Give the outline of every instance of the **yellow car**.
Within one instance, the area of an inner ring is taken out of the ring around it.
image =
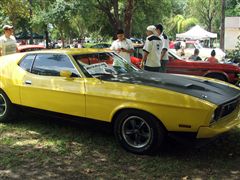
[[[147,154],[157,151],[161,146],[164,139],[168,133],[176,132],[193,134],[197,138],[210,138],[227,131],[233,127],[240,123],[239,108],[240,93],[239,88],[221,81],[199,77],[159,73],[147,72],[136,68],[132,65],[110,50],[98,49],[65,49],[57,50],[36,51],[3,56],[0,59],[0,121],[5,122],[14,120],[16,115],[15,105],[37,109],[44,110],[51,113],[70,115],[88,119],[103,121],[111,123],[117,140],[128,151],[139,154]]]

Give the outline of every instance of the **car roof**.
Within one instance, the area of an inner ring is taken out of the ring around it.
[[[88,54],[100,53],[109,52],[113,52],[112,50],[108,49],[102,49],[84,48],[75,48],[69,49],[70,48],[66,49],[51,49],[41,50],[33,51],[23,52],[15,53],[8,55],[0,56],[0,60],[1,64],[3,62],[18,61],[24,57],[25,55],[32,54],[39,54],[54,53],[58,54],[58,53],[70,55]]]

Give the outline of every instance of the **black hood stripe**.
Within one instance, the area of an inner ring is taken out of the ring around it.
[[[151,72],[141,71],[139,72],[129,73],[125,74],[121,74],[116,77],[111,77],[107,76],[102,78],[102,80],[122,83],[126,83],[142,85],[156,87],[166,89],[177,92],[189,95],[208,101],[217,105],[223,104],[224,103],[235,98],[240,97],[240,92],[239,90],[223,84],[216,83],[211,81],[199,79],[197,77],[183,76],[165,73],[157,73]]]

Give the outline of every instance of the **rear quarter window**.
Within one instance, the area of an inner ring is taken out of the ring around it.
[[[19,64],[20,67],[25,70],[29,72],[31,72],[32,65],[36,55],[34,54],[30,54],[32,55],[28,55],[21,60]]]

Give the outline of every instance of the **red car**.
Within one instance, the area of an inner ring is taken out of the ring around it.
[[[184,74],[189,75],[193,75],[209,77],[225,81],[231,83],[235,84],[238,80],[238,74],[240,74],[240,67],[230,64],[210,63],[207,61],[192,61],[183,59],[175,54],[173,51],[169,50],[169,61],[167,65],[167,73]],[[135,65],[140,68],[140,64],[142,57],[142,47],[135,47],[134,57],[133,55],[131,58],[131,62]]]
[[[17,47],[19,52],[24,52],[33,51],[45,49],[46,48],[42,45],[35,45],[30,44],[26,45],[20,45]]]

